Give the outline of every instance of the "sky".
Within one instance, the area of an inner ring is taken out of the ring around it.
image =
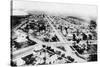
[[[88,5],[82,4],[84,5],[80,4],[74,4],[60,3],[51,3],[45,2],[31,1],[26,1],[14,0],[13,3],[13,15],[27,15],[27,12],[30,11],[43,11],[47,12],[51,14],[55,14],[70,15],[75,15],[84,16],[89,17],[87,16],[92,17],[97,17],[97,6],[92,5]]]

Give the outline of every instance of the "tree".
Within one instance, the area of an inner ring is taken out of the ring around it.
[[[90,22],[90,29],[96,29],[97,23],[96,25],[96,21],[92,20]]]

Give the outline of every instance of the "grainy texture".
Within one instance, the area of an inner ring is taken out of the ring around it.
[[[23,16],[21,12],[20,14],[22,15],[11,15],[11,66],[15,66],[34,65],[40,65],[57,64],[72,63],[89,62],[93,61],[97,61],[97,23],[95,19],[91,19],[87,20],[88,19],[80,17],[70,14],[72,15],[66,15],[62,14],[62,15],[58,13],[54,14],[52,10],[52,12],[53,14],[50,13],[45,11],[35,10],[36,11],[32,10],[31,11],[27,11],[27,16],[25,13]],[[12,12],[14,13],[14,8],[12,8]],[[22,10],[21,10],[19,11],[24,11]]]

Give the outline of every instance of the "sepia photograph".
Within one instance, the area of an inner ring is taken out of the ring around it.
[[[78,4],[62,3],[54,3],[34,1],[28,1],[12,0],[11,3],[11,26],[11,36],[10,40],[11,58],[10,65],[13,66],[29,66],[44,65],[59,64],[76,63],[93,62],[97,62],[98,60],[98,54],[97,50],[98,46],[97,41],[98,39],[97,34],[98,36],[97,29],[97,6],[93,5]]]

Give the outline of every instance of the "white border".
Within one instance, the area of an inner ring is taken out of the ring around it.
[[[10,0],[0,0],[0,67],[9,67],[10,59],[10,44],[9,46],[10,42]],[[100,0],[27,0],[30,1],[35,1],[48,2],[52,2],[67,3],[82,4],[97,5],[98,7],[98,13],[99,11],[100,13]],[[84,66],[89,67],[89,66],[94,67],[99,67],[100,61],[96,62],[84,63],[79,63],[65,64],[50,65],[40,65],[40,67],[52,67],[50,66],[55,67],[67,67],[65,66],[70,67],[77,67],[75,66],[80,67],[81,66],[82,67],[86,67]],[[99,54],[98,52],[99,56],[98,56],[100,60],[100,44],[99,46],[100,42],[100,36],[99,31],[100,33],[100,27],[99,29],[100,25],[100,22],[99,24],[100,20],[99,18],[100,18],[98,15],[98,45],[99,47],[98,46]],[[99,16],[100,14],[99,13],[98,14]]]

